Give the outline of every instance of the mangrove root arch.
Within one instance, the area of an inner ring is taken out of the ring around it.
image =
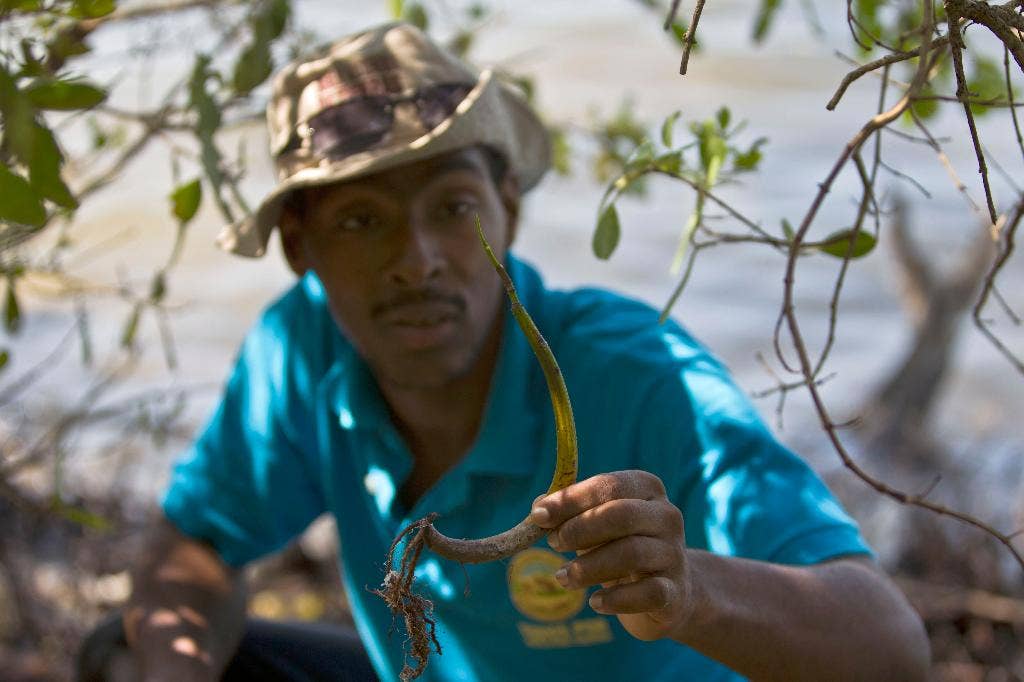
[[[371,591],[384,599],[394,616],[402,616],[410,641],[405,655],[416,663],[413,667],[404,662],[400,677],[403,682],[417,678],[425,670],[431,647],[440,655],[442,649],[435,635],[435,623],[431,616],[433,605],[431,601],[413,592],[412,585],[419,556],[425,547],[446,558],[463,563],[483,563],[508,557],[531,546],[547,532],[525,519],[512,528],[496,535],[475,540],[449,538],[435,529],[433,523],[438,514],[432,513],[410,525],[399,534],[390,547],[385,565],[385,578],[380,588]],[[557,446],[554,471],[548,494],[569,486],[576,481],[578,466],[576,431],[568,393],[560,370],[548,345],[520,301],[512,280],[489,246],[477,216],[476,225],[479,238],[493,266],[501,278],[511,305],[511,312],[525,335],[545,375],[554,414]],[[394,553],[400,542],[408,535],[412,536],[402,551],[397,570],[394,565]]]

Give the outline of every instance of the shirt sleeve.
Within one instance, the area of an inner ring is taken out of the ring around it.
[[[818,476],[803,461],[774,438],[742,391],[735,385],[723,366],[677,327],[662,336],[675,362],[673,370],[655,386],[649,408],[653,421],[640,433],[644,448],[661,453],[659,459],[678,463],[665,475],[667,488],[684,515],[688,544],[721,554],[803,566],[846,555],[872,554],[856,526]]]
[[[315,473],[316,442],[312,408],[315,387],[302,361],[303,354],[290,339],[286,325],[265,319],[246,338],[223,395],[222,401],[197,442],[177,461],[161,505],[165,514],[184,534],[209,542],[229,565],[239,566],[278,549],[304,530],[326,507]]]

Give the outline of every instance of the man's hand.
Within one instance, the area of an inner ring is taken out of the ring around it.
[[[549,531],[549,542],[557,551],[576,551],[578,556],[555,575],[566,588],[602,586],[590,599],[595,611],[616,615],[626,630],[639,639],[671,638],[751,678],[791,682],[801,680],[923,680],[927,677],[929,646],[920,620],[897,589],[869,558],[852,556],[806,566],[792,566],[718,555],[686,547],[681,511],[668,500],[661,479],[643,471],[624,471],[596,476],[535,500],[530,520]]]
[[[657,476],[643,471],[633,470],[598,475],[536,500],[530,520],[544,528],[553,529],[548,537],[549,544],[559,552],[577,551],[578,556],[557,572],[555,577],[565,588],[576,589],[599,584],[603,587],[591,596],[590,603],[596,612],[616,615],[626,630],[639,639],[654,640],[677,633],[694,612],[696,591],[692,572],[687,565],[682,512],[667,499],[663,483]]]

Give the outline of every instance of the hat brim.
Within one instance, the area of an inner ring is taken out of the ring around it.
[[[492,71],[485,69],[474,87],[449,118],[422,136],[400,147],[387,146],[352,155],[333,162],[324,159],[318,166],[301,169],[277,185],[251,215],[223,229],[217,239],[218,246],[229,252],[246,257],[261,257],[265,253],[270,234],[279,221],[283,204],[288,195],[297,189],[321,186],[354,179],[461,148],[478,145],[489,145],[504,155],[524,192],[535,186],[551,165],[551,147],[548,133],[536,115],[519,94],[495,78]]]

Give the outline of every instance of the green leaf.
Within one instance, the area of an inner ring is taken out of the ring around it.
[[[81,19],[89,19],[103,17],[113,12],[117,7],[116,0],[74,0],[71,8],[68,13],[70,17]]]
[[[466,11],[469,18],[474,21],[480,21],[487,15],[488,11],[487,7],[480,3],[473,3]]]
[[[658,157],[654,160],[653,165],[657,170],[674,175],[678,175],[682,168],[682,164],[683,160],[681,151],[672,151]]]
[[[107,93],[102,89],[83,81],[48,79],[37,79],[25,87],[23,91],[34,106],[41,109],[68,111],[90,108],[100,103],[106,99]]]
[[[729,108],[723,105],[716,113],[716,120],[718,123],[719,127],[722,132],[726,131],[731,121],[731,112]]]
[[[5,348],[0,350],[0,371],[6,368],[9,362],[10,358],[10,354],[9,349]]]
[[[782,230],[784,235],[788,241],[792,242],[795,235],[795,231],[790,223],[787,219],[783,218],[781,221]]]
[[[924,99],[915,99],[909,104],[915,115],[923,121],[926,121],[935,117],[939,110],[940,101],[934,98]],[[932,97],[935,93],[930,84],[926,84],[919,90],[922,96]],[[908,122],[913,120],[907,115]]]
[[[3,314],[4,320],[4,327],[7,333],[12,334],[16,333],[20,326],[21,317],[20,306],[16,295],[15,280],[9,276],[6,281],[7,283]]]
[[[753,32],[753,40],[758,43],[763,42],[771,28],[774,21],[781,6],[781,0],[761,0],[761,5],[756,16]]]
[[[200,205],[202,197],[202,187],[200,179],[196,178],[190,182],[184,183],[175,188],[169,196],[172,206],[172,213],[181,224],[187,224],[195,215]]]
[[[463,30],[456,33],[454,37],[449,41],[448,46],[453,53],[460,57],[464,57],[468,53],[472,46],[474,38],[473,32]]]
[[[763,137],[757,139],[746,151],[742,152],[738,150],[734,150],[733,164],[736,171],[751,171],[756,169],[762,157],[762,153],[759,149],[769,140]]]
[[[819,251],[838,258],[860,258],[871,252],[877,243],[875,236],[863,230],[857,232],[854,242],[854,231],[850,229],[844,229],[831,234],[816,247]],[[853,242],[853,247],[851,252],[851,242]]]
[[[32,127],[33,143],[32,155],[29,161],[29,181],[35,191],[39,196],[49,199],[60,206],[70,210],[77,208],[78,204],[60,175],[63,158],[51,130],[37,123]]]
[[[429,19],[426,11],[423,5],[417,1],[406,5],[402,14],[402,18],[406,21],[412,24],[423,31],[428,31]]]
[[[41,7],[41,0],[0,0],[0,12],[15,12],[19,11],[30,12],[38,11]]]
[[[671,24],[670,29],[677,42],[681,45],[685,44],[686,37],[688,30],[687,25],[680,21],[675,21]],[[696,40],[694,43],[694,47],[696,47]]]
[[[389,10],[390,14],[393,19],[399,19],[403,17],[404,4],[404,0],[389,0]]]
[[[884,29],[880,17],[880,11],[889,0],[854,0],[854,13],[858,26],[856,32],[861,43],[872,44],[872,36],[885,39]]]
[[[974,56],[973,61],[973,67],[967,83],[969,93],[974,97],[983,100],[1005,98],[1005,75],[1003,69],[990,58]],[[987,113],[989,107],[978,104],[970,104],[972,113],[979,116]]]
[[[291,6],[288,0],[267,0],[261,9],[254,17],[253,28],[256,33],[265,39],[271,41],[279,37],[287,26],[291,13]]]
[[[51,509],[58,515],[78,525],[100,531],[106,531],[112,528],[112,522],[101,515],[91,512],[80,506],[68,504],[60,499],[58,495],[54,495],[51,500]]]
[[[556,173],[562,176],[567,176],[571,174],[571,149],[564,129],[558,128],[551,128],[549,131],[552,144],[552,165]]]
[[[665,119],[661,128],[661,139],[665,147],[672,147],[673,137],[673,130],[675,125],[682,113],[680,110],[676,110]]]
[[[705,174],[706,187],[711,188],[716,183],[718,174],[725,160],[728,150],[726,142],[716,128],[714,122],[706,121],[698,127],[697,137],[698,135],[701,164]]]
[[[594,254],[599,258],[605,260],[609,258],[616,248],[620,238],[620,224],[615,204],[611,203],[605,208],[600,217],[593,236],[592,247]]]
[[[0,220],[12,222],[36,227],[40,227],[45,223],[47,216],[42,198],[38,197],[26,179],[12,173],[5,165],[0,165]]]
[[[59,63],[63,63],[69,58],[88,53],[91,49],[85,42],[81,32],[70,30],[59,30],[47,44],[47,50],[49,54],[49,59]]]
[[[269,77],[273,69],[272,60],[268,41],[257,36],[256,41],[246,47],[239,56],[234,68],[232,80],[232,87],[237,94],[247,94]]]
[[[2,116],[4,129],[3,144],[11,152],[24,164],[28,164],[32,157],[34,142],[35,111],[27,97],[18,89],[16,81],[0,62],[0,116]]]

